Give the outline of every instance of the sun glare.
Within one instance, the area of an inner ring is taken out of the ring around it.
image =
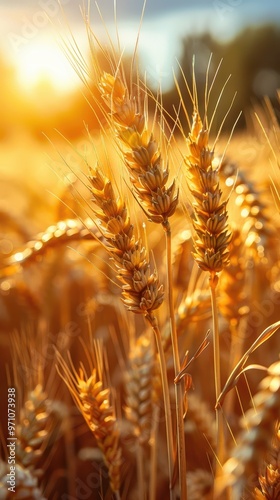
[[[34,90],[39,85],[43,83],[48,84],[56,91],[69,91],[77,87],[79,81],[78,77],[65,56],[57,45],[51,42],[45,41],[37,41],[31,42],[21,49],[15,62],[17,71],[18,79],[21,86],[28,90]]]

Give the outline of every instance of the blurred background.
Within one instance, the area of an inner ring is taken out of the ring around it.
[[[221,83],[231,74],[230,87],[237,92],[234,108],[245,113],[239,123],[240,127],[245,125],[246,111],[266,95],[276,104],[276,90],[280,85],[280,7],[278,1],[230,0],[147,0],[139,45],[140,66],[149,86],[155,90],[160,83],[164,96],[164,103],[169,111],[178,101],[177,92],[174,88],[173,71],[180,81],[179,64],[188,79],[191,72],[192,60],[194,54],[198,86],[204,85],[206,69],[211,52],[213,56],[213,68],[223,59],[220,75]],[[61,48],[61,36],[64,40],[69,36],[68,23],[85,58],[89,55],[82,11],[87,11],[82,2],[75,0],[61,0],[63,14],[56,0],[15,0],[10,3],[0,0],[0,17],[1,35],[0,46],[1,82],[1,112],[0,135],[2,140],[23,131],[39,141],[45,140],[41,132],[49,133],[55,127],[72,139],[83,133],[84,121],[94,128],[93,117],[79,90],[79,80]],[[134,48],[140,23],[143,1],[129,2],[125,0],[117,0],[117,22],[121,43],[129,54]],[[101,18],[94,1],[92,2],[90,16],[93,29],[101,40],[105,35],[104,22],[113,40],[115,34],[114,19],[114,0],[105,0],[100,3]]]

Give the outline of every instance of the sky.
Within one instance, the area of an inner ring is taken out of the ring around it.
[[[200,34],[206,31],[223,40],[227,40],[245,25],[272,20],[280,25],[280,0],[147,0],[144,19],[141,29],[140,46],[140,54],[145,62],[146,71],[151,85],[156,85],[160,80],[163,89],[167,89],[173,82],[173,70],[177,65],[176,60],[180,59],[182,38],[189,34]],[[6,56],[15,63],[19,71],[19,77],[23,82],[28,77],[27,85],[40,74],[57,73],[56,80],[61,81],[61,85],[71,82],[75,85],[75,79],[72,74],[72,69],[57,45],[57,34],[63,32],[66,22],[55,0],[0,0],[0,44]],[[135,43],[139,26],[139,22],[144,0],[117,0],[117,10],[118,28],[122,43],[130,51]],[[67,19],[82,50],[87,51],[85,32],[80,7],[84,0],[60,0]],[[99,0],[100,10],[110,33],[114,33],[114,0]],[[94,1],[92,1],[91,12],[91,23],[98,36],[102,37],[104,33]]]

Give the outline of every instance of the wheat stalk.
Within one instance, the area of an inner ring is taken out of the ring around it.
[[[229,263],[229,244],[231,237],[227,221],[227,202],[222,200],[222,192],[220,188],[219,173],[219,165],[215,166],[213,162],[214,158],[214,149],[209,146],[209,132],[207,128],[207,120],[203,123],[195,104],[193,115],[191,131],[187,139],[189,153],[185,158],[188,185],[194,199],[193,207],[194,247],[193,257],[202,270],[209,272],[209,279],[211,294],[213,326],[215,389],[216,396],[220,394],[221,388],[220,357],[218,315],[216,299],[216,289],[218,282],[218,273],[224,269]],[[221,412],[217,409],[217,457],[220,465],[223,461],[223,440],[224,442]]]
[[[123,156],[136,194],[140,203],[144,208],[149,220],[162,224],[166,236],[168,301],[175,376],[180,372],[180,362],[177,339],[173,292],[172,254],[171,243],[171,228],[169,219],[174,213],[178,204],[178,192],[175,180],[167,187],[169,175],[168,164],[164,165],[159,146],[147,124],[147,118],[143,112],[139,103],[129,90],[119,71],[116,75],[105,73],[100,77],[99,86],[101,95],[109,109],[111,120],[118,138],[123,148]],[[179,457],[179,470],[182,500],[186,499],[186,465],[184,435],[183,429],[182,388],[180,384],[175,386],[176,399],[177,441]]]
[[[156,273],[150,274],[150,265],[147,259],[146,250],[139,239],[135,239],[133,226],[130,222],[128,211],[124,202],[120,197],[116,197],[110,180],[103,175],[100,169],[92,169],[90,177],[91,185],[90,189],[95,203],[100,210],[94,212],[101,222],[101,232],[108,244],[107,248],[116,264],[119,280],[123,283],[122,290],[122,299],[128,310],[138,314],[143,314],[152,327],[155,334],[159,355],[163,387],[163,392],[165,408],[168,450],[169,475],[171,480],[173,473],[172,457],[173,451],[173,443],[171,413],[167,375],[160,331],[157,320],[152,312],[162,304],[164,296],[163,288],[160,284]],[[172,486],[170,481],[170,495],[172,496]]]

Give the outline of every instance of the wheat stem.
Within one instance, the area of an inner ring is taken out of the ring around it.
[[[145,489],[144,484],[145,486],[144,471],[144,459],[143,446],[138,439],[137,454],[137,474],[138,482],[137,480],[138,488],[138,496],[139,500],[143,500],[146,499]]]
[[[174,464],[173,455],[174,447],[173,443],[172,420],[170,399],[166,365],[164,352],[162,343],[161,336],[156,317],[150,314],[146,314],[146,318],[152,326],[156,341],[158,351],[162,383],[164,404],[166,423],[167,447],[168,460],[169,482],[170,496],[170,500],[174,500],[175,496],[174,494],[172,480],[173,476]]]
[[[167,266],[167,283],[169,308],[170,322],[173,357],[175,377],[180,373],[180,360],[178,346],[175,315],[173,291],[172,253],[172,246],[171,229],[169,221],[167,220],[164,225],[166,240]],[[184,428],[183,407],[183,393],[181,384],[174,384],[175,386],[176,409],[177,431],[178,460],[179,468],[180,492],[180,500],[187,500],[186,473],[186,463],[185,440]]]
[[[212,308],[213,330],[213,340],[214,362],[215,394],[217,398],[220,393],[221,389],[221,381],[220,358],[219,326],[218,319],[218,309],[217,304],[216,289],[218,281],[218,277],[214,271],[210,276],[209,283],[210,281],[211,298]],[[218,466],[223,463],[224,449],[224,445],[223,422],[221,410],[220,405],[216,409],[216,425],[217,447],[216,449]],[[216,476],[219,475],[219,467],[216,467]]]
[[[150,467],[151,473],[150,473],[149,496],[149,500],[155,500],[156,498],[157,471],[157,447],[158,435],[159,425],[158,427],[159,419],[159,414],[160,408],[158,405],[154,405],[153,412],[153,423],[151,431],[151,439],[150,437],[151,449]]]

